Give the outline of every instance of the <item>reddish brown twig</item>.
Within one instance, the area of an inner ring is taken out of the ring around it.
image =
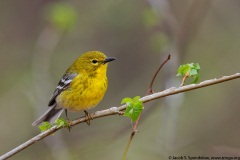
[[[142,112],[141,112],[133,127],[131,134],[126,147],[124,152],[123,159],[124,160],[126,159],[126,156],[128,151],[133,138],[137,130],[137,127],[142,114]],[[170,60],[171,56],[170,54],[169,54],[165,61],[162,63],[154,75],[151,82],[148,90],[146,94],[146,96],[150,94],[153,94],[153,90],[152,87],[154,82],[156,78],[156,77],[161,69],[166,63],[166,62]]]
[[[152,87],[156,77],[161,69],[165,64],[169,59],[170,61],[171,55],[169,54],[167,58],[160,66],[153,77],[148,90],[146,95],[148,95],[152,93],[153,93]]]

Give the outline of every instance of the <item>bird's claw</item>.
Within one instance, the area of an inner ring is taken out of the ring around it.
[[[85,110],[84,109],[86,120],[87,125],[90,126],[90,120],[93,120],[92,116],[90,115],[92,114],[90,114]]]

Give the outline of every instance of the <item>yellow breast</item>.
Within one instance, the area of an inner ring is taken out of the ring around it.
[[[61,93],[56,99],[58,107],[62,108],[67,109],[70,111],[79,111],[92,108],[96,106],[102,99],[107,89],[108,83],[107,76],[106,78],[106,73],[99,73],[97,72],[96,74],[87,76],[80,74],[75,77],[71,83],[70,87]]]

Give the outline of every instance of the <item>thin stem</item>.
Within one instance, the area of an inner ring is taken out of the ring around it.
[[[181,86],[183,86],[185,82],[189,75],[188,73],[186,74],[185,74],[180,85]]]
[[[122,159],[125,160],[130,146],[132,140],[134,136],[137,129],[138,124],[142,114],[142,112],[141,112],[133,127],[133,129],[129,139],[127,145],[125,149],[124,154]],[[155,73],[153,77],[148,90],[146,94],[147,95],[151,94],[152,92],[153,94],[153,89],[152,89],[154,81],[155,81],[156,77],[161,69],[166,63],[166,62],[170,60],[171,56],[170,53],[168,56],[160,66],[156,72]]]
[[[153,93],[152,87],[156,77],[161,69],[166,63],[169,59],[170,61],[171,55],[169,54],[167,58],[160,66],[154,75],[151,82],[148,90],[146,95],[151,94],[149,93]]]

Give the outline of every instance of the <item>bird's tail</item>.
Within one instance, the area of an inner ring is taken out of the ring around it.
[[[32,126],[35,126],[40,124],[45,121],[48,121],[49,123],[53,123],[62,113],[64,109],[58,109],[54,108],[57,106],[54,105],[52,106],[50,106],[48,110],[40,117],[35,121],[32,123]]]

